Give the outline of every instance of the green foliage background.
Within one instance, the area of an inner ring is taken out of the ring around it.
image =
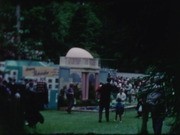
[[[180,34],[179,19],[180,13],[177,1],[159,0],[154,1],[150,0],[113,0],[109,1],[89,0],[38,0],[25,1],[21,0],[0,0],[0,60],[2,61],[8,59],[31,59],[36,60],[51,61],[55,63],[59,63],[59,57],[64,56],[69,49],[73,47],[81,47],[87,50],[95,56],[101,58],[102,67],[108,67],[116,69],[122,72],[140,72],[144,73],[152,68],[162,72],[166,72],[170,78],[174,75],[173,85],[172,85],[175,90],[175,99],[177,104],[175,104],[177,121],[174,126],[174,130],[178,130],[180,118],[178,106],[180,102],[179,96],[180,94],[179,90],[180,88],[179,82],[180,57],[179,52]],[[21,24],[19,29],[17,24]],[[21,15],[18,17],[18,13]]]

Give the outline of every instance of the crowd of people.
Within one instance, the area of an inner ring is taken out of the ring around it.
[[[109,111],[111,106],[110,104],[114,99],[116,102],[115,107],[115,121],[120,120],[122,123],[122,116],[124,113],[126,103],[137,103],[136,109],[137,113],[137,118],[142,117],[142,133],[146,133],[147,126],[147,122],[149,117],[149,113],[151,114],[154,132],[156,134],[161,134],[163,122],[167,108],[165,101],[165,83],[163,80],[164,75],[147,76],[135,78],[115,77],[108,75],[107,79],[107,83],[100,83],[99,87],[96,91],[96,98],[98,98],[99,110],[99,117],[98,122],[101,123],[103,118],[103,110],[105,110],[105,118],[108,123],[109,121]],[[38,81],[32,80],[21,80],[17,82],[10,77],[8,81],[0,77],[0,124],[4,129],[8,129],[10,123],[11,127],[11,130],[6,130],[11,132],[18,131],[22,131],[18,129],[23,128],[23,125],[27,123],[30,127],[34,127],[38,122],[43,123],[44,119],[39,111],[43,109],[48,103],[48,92],[46,83],[42,80]],[[67,107],[66,111],[71,114],[73,105],[74,107],[75,97],[75,88],[74,84],[70,83],[69,86],[64,86],[59,95],[60,97],[60,103],[64,99],[64,95],[66,95],[67,103],[66,105]]]
[[[164,74],[161,74],[157,73],[156,75],[152,76],[146,76],[142,78],[131,79],[127,78],[119,77],[112,78],[111,76],[108,76],[107,81],[107,83],[103,84],[101,83],[99,88],[97,90],[98,95],[99,99],[99,121],[101,124],[102,120],[102,113],[104,108],[105,110],[105,118],[108,123],[109,121],[109,112],[111,99],[111,95],[116,95],[112,98],[116,100],[115,111],[115,120],[116,122],[118,118],[118,116],[120,121],[122,121],[122,116],[124,112],[124,110],[125,102],[129,102],[129,103],[137,101],[137,105],[135,109],[137,110],[137,117],[142,117],[143,121],[142,122],[142,131],[140,131],[144,134],[147,134],[147,124],[149,116],[150,115],[151,115],[154,133],[155,134],[161,134],[162,127],[163,125],[163,121],[166,115],[167,110],[167,106],[165,94],[165,86],[166,84],[164,78]]]
[[[24,125],[27,125],[31,127],[35,127],[38,122],[43,123],[44,119],[40,112],[40,110],[44,109],[44,105],[48,105],[48,92],[46,84],[43,80],[39,81],[24,79],[18,81],[14,80],[16,79],[10,78],[6,81],[1,75],[0,77],[0,129],[3,129],[3,134],[11,134],[18,133],[23,131]]]
[[[165,96],[167,96],[166,92],[166,88],[167,90],[169,84],[166,84],[165,78],[164,74],[162,74],[156,73],[155,75],[151,75],[140,77],[135,78],[119,77],[113,77],[109,75],[108,75],[106,83],[100,83],[100,84],[96,91],[96,97],[98,100],[98,117],[98,121],[100,124],[103,120],[103,110],[105,110],[105,118],[106,122],[110,122],[109,115],[112,101],[115,100],[115,105],[113,106],[115,110],[115,114],[114,121],[118,121],[122,122],[122,117],[124,113],[126,103],[127,104],[132,104],[130,103],[136,104],[135,108],[137,113],[137,118],[142,118],[142,126],[141,133],[143,134],[147,134],[147,123],[150,116],[152,119],[152,125],[154,132],[154,134],[161,134],[164,119],[169,109],[167,99]],[[70,84],[69,87],[66,86],[63,91],[67,98],[67,107],[66,111],[71,114],[71,110],[74,104],[74,95],[73,84]]]

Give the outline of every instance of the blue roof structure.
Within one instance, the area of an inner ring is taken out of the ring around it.
[[[56,66],[55,64],[47,62],[42,61],[38,61],[26,60],[6,60],[5,62],[5,66],[16,66],[20,67],[25,66],[44,66],[42,67]]]

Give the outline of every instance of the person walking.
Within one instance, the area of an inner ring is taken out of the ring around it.
[[[103,86],[99,88],[98,91],[100,97],[99,102],[99,121],[97,121],[101,123],[102,121],[102,113],[105,108],[105,113],[106,121],[109,122],[109,112],[111,97],[111,93],[113,89],[113,86],[109,83],[111,82],[111,78],[108,77],[107,79],[107,83],[102,85]]]
[[[71,83],[70,82],[69,87],[70,88],[66,89],[66,94],[68,105],[67,109],[65,110],[69,113],[71,113],[73,105],[74,105],[74,87],[73,89],[74,85]]]

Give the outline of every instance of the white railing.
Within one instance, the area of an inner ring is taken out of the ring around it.
[[[80,68],[96,69],[100,69],[100,65],[99,60],[98,58],[93,59],[95,58],[92,59],[90,58],[81,58],[65,57],[60,57],[60,66],[65,67]]]

